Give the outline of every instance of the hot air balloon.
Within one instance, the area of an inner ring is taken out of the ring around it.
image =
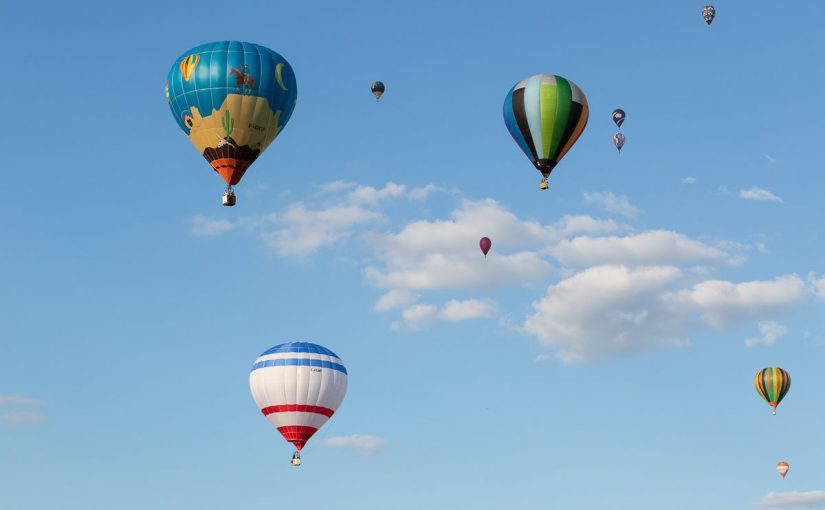
[[[624,110],[620,109],[615,109],[612,114],[612,118],[615,123],[616,123],[617,127],[621,128],[626,116]]]
[[[777,470],[782,478],[784,479],[789,469],[789,465],[786,461],[782,461],[777,464]]]
[[[343,401],[347,387],[347,371],[339,357],[327,348],[308,342],[291,342],[278,345],[266,351],[257,358],[250,373],[250,388],[254,399],[261,411],[286,440],[296,447],[291,463],[296,466],[300,465],[300,451],[317,430],[327,422]]]
[[[625,137],[626,136],[621,133],[617,133],[613,136],[613,140],[614,144],[619,152],[620,152],[625,143]]]
[[[481,250],[485,257],[486,259],[487,253],[488,253],[490,249],[492,244],[490,239],[487,237],[482,237],[480,240],[479,245]]]
[[[231,206],[236,202],[233,186],[239,182],[249,167],[280,133],[292,114],[297,98],[297,84],[292,68],[281,55],[263,46],[246,42],[222,41],[203,44],[186,52],[177,59],[168,74],[167,87],[167,98],[173,117],[192,143],[227,184],[222,205]]]
[[[703,9],[702,14],[704,19],[709,26],[712,23],[715,17],[716,12],[715,8],[711,5],[706,5]]]
[[[384,84],[380,81],[377,81],[371,84],[371,90],[377,101],[379,101],[385,90]]]
[[[791,384],[791,378],[787,371],[781,368],[775,367],[770,368],[765,368],[756,373],[754,383],[757,391],[762,397],[773,409],[772,415],[776,415],[776,408],[788,392]]]
[[[503,113],[504,121],[509,132],[519,146],[543,177],[539,188],[547,189],[547,179],[554,168],[576,142],[585,128],[589,115],[588,103],[582,90],[572,82],[559,76],[544,74],[539,74],[527,78],[519,82],[508,93],[503,104]]]

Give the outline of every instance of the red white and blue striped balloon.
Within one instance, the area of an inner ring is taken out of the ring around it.
[[[257,358],[250,373],[250,388],[254,399],[261,411],[279,432],[300,451],[317,430],[327,422],[343,401],[347,387],[347,372],[340,358],[327,348],[309,342],[291,342],[278,345],[266,351]]]

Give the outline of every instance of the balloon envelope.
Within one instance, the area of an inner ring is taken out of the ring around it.
[[[480,248],[483,254],[486,256],[490,249],[492,244],[490,239],[487,237],[482,237],[479,243]]]
[[[774,408],[774,415],[776,408],[788,392],[791,384],[791,379],[789,373],[782,368],[774,367],[769,368],[765,368],[756,373],[754,381],[755,387],[760,396],[770,405]]]
[[[291,342],[278,345],[266,351],[257,358],[251,370],[249,381],[253,397],[260,410],[287,441],[292,443],[299,451],[319,428],[325,424],[342,403],[347,389],[347,372],[340,358],[330,350],[316,344],[305,342]]]
[[[371,86],[371,91],[378,101],[385,91],[385,85],[380,81],[375,81]]]
[[[617,109],[613,111],[612,116],[614,122],[616,123],[617,127],[621,128],[626,116],[624,110],[620,109]]]
[[[789,469],[789,464],[786,462],[782,461],[777,464],[777,470],[782,478],[784,479]]]
[[[503,105],[503,115],[505,124],[509,132],[518,145],[545,178],[566,154],[582,134],[589,118],[589,107],[585,96],[581,89],[572,82],[559,76],[544,74],[539,74],[527,78],[519,82],[508,92]]]
[[[715,17],[716,10],[715,10],[714,6],[710,5],[706,5],[703,9],[703,18],[709,26],[713,21]]]
[[[625,143],[625,137],[622,133],[618,133],[613,136],[613,140],[615,147],[616,145],[617,150],[621,151],[622,148]]]
[[[281,55],[263,46],[247,42],[222,41],[203,44],[187,51],[176,60],[168,74],[166,95],[173,117],[192,143],[228,185],[237,184],[249,167],[279,134],[291,116],[297,100],[297,84],[292,68]]]

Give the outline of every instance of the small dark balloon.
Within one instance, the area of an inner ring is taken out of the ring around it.
[[[716,11],[713,5],[706,5],[703,9],[703,18],[709,26],[713,21],[715,17]]]
[[[371,91],[378,101],[385,91],[385,85],[380,81],[375,81],[371,86]]]
[[[612,116],[613,120],[620,129],[626,117],[624,110],[620,109],[617,109],[613,111]]]
[[[487,254],[491,248],[492,244],[491,240],[487,237],[482,237],[480,240],[479,245],[481,250],[485,257],[486,259]]]

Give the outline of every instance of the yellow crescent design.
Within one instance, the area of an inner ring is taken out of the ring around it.
[[[282,89],[282,90],[287,91],[287,89],[284,84],[282,80],[282,69],[284,64],[279,62],[276,66],[275,72],[276,76],[276,80],[279,85]]]

